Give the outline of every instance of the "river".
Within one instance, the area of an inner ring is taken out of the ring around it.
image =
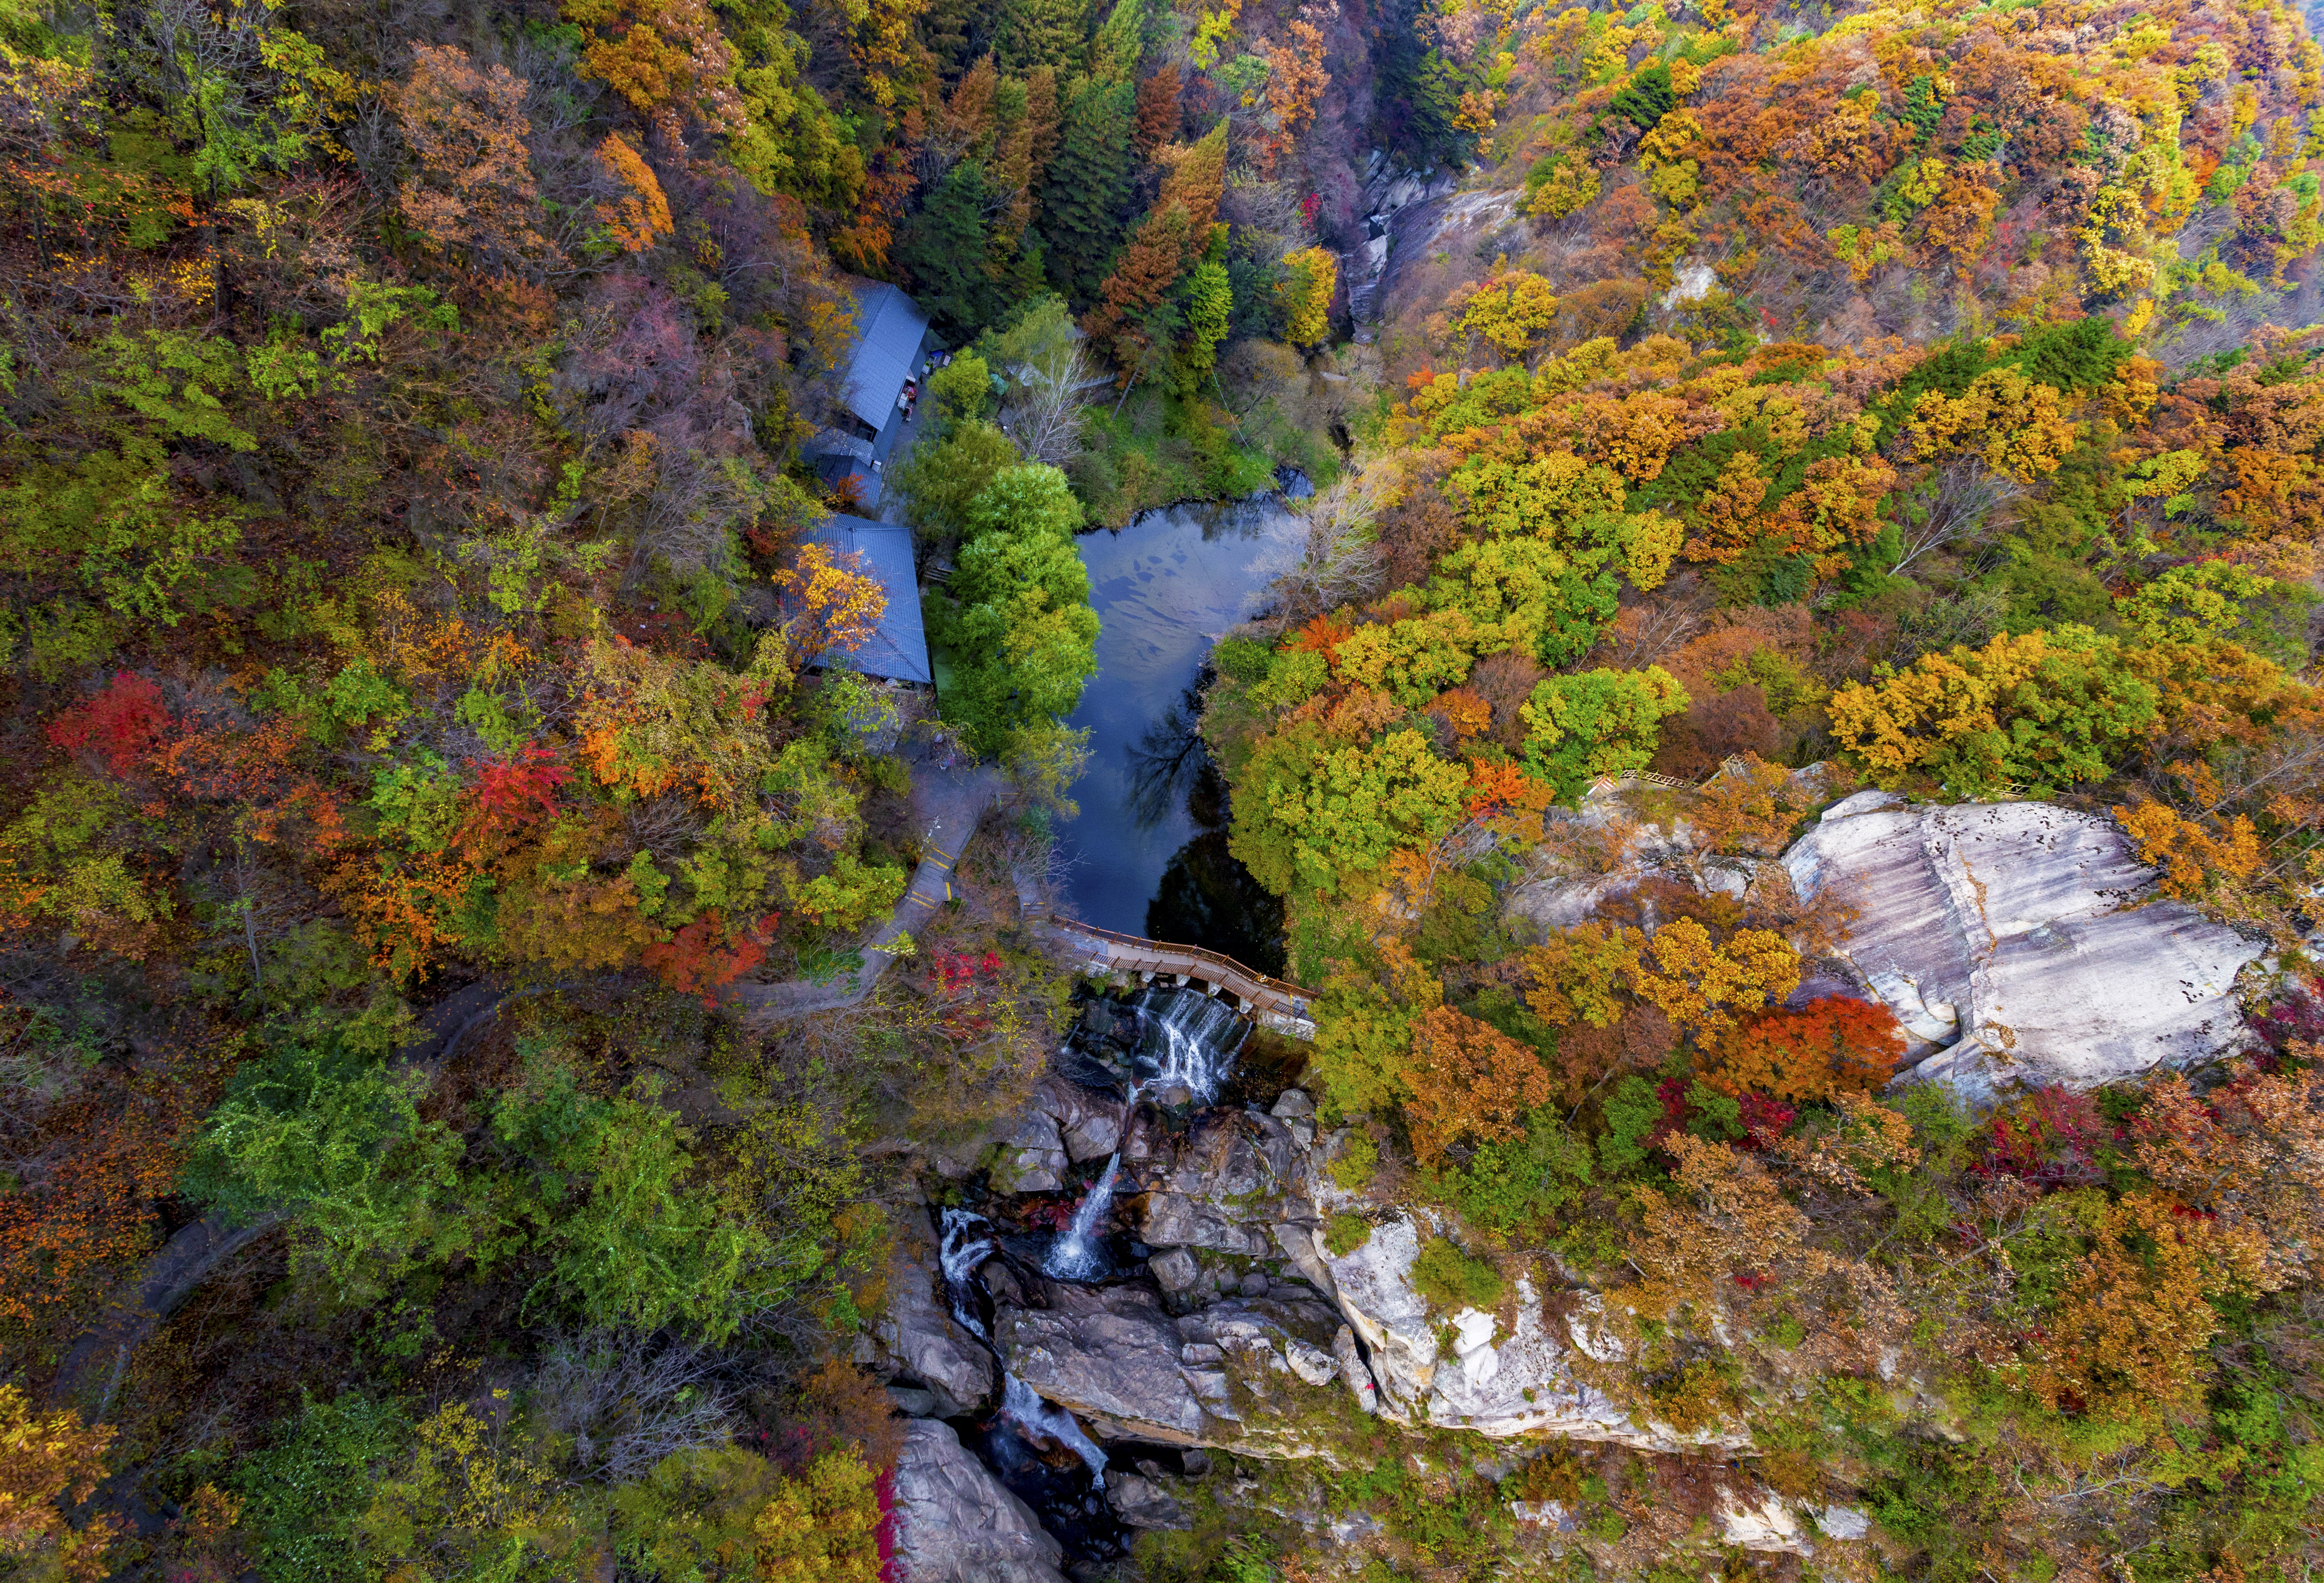
[[[1280,529],[1290,516],[1279,496],[1268,495],[1240,502],[1180,506],[1144,513],[1124,529],[1084,533],[1078,541],[1102,628],[1095,650],[1099,667],[1068,723],[1090,731],[1091,763],[1071,793],[1081,812],[1059,824],[1068,904],[1079,918],[1101,927],[1221,951],[1264,972],[1282,969],[1282,909],[1227,852],[1227,792],[1194,731],[1196,686],[1216,637],[1250,614],[1255,601],[1282,563]]]

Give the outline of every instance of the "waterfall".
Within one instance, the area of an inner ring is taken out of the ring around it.
[[[940,1265],[953,1318],[991,1347],[991,1337],[978,1314],[972,1295],[976,1270],[997,1251],[997,1243],[984,1233],[991,1222],[972,1211],[948,1208],[941,1210]],[[1102,1495],[1106,1454],[1087,1436],[1070,1412],[1047,1402],[1006,1367],[1002,1360],[1003,1397],[999,1414],[1032,1436],[1054,1439],[1075,1452],[1091,1470],[1096,1489]],[[1102,1193],[1110,1198],[1113,1173],[1111,1166],[1093,1201]]]
[[[1103,1490],[1103,1471],[1108,1462],[1105,1452],[1089,1439],[1071,1413],[1046,1400],[1014,1375],[1003,1370],[1004,1391],[1001,1415],[1034,1434],[1054,1438],[1077,1453],[1090,1469],[1098,1490]]]
[[[998,1249],[992,1238],[979,1235],[977,1229],[990,1226],[984,1217],[967,1210],[947,1208],[941,1211],[940,1264],[953,1318],[989,1344],[991,1339],[970,1295],[975,1270]]]
[[[1208,1105],[1215,1100],[1250,1029],[1231,1002],[1186,987],[1148,989],[1141,993],[1136,1004],[1146,1031],[1139,1054],[1141,1064],[1152,1064],[1155,1072],[1132,1088],[1131,1101],[1142,1090],[1185,1086],[1198,1104]]]
[[[1123,1106],[1124,1127],[1139,1098],[1148,1091],[1184,1086],[1200,1105],[1214,1102],[1250,1029],[1231,1004],[1187,987],[1148,989],[1134,1002],[1142,1026],[1137,1064],[1154,1070],[1131,1084]],[[1121,1155],[1117,1147],[1106,1167],[1043,1261],[1043,1273],[1060,1280],[1093,1280],[1110,1266],[1095,1245],[1097,1230],[1111,1207]]]
[[[1054,1245],[1043,1262],[1044,1272],[1058,1279],[1088,1279],[1104,1272],[1108,1262],[1092,1247],[1092,1235],[1111,1208],[1120,1157],[1118,1147],[1110,1158],[1102,1174],[1076,1211],[1065,1233]]]

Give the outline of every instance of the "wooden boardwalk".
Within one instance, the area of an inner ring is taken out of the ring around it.
[[[1086,970],[1101,973],[1127,972],[1148,981],[1160,975],[1203,986],[1212,993],[1232,995],[1239,1010],[1261,1026],[1296,1038],[1312,1041],[1315,1031],[1309,992],[1295,985],[1261,974],[1222,954],[1194,946],[1154,941],[1103,929],[1054,914],[1047,922],[1050,932],[1078,953]]]

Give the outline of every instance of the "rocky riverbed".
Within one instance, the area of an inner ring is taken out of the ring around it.
[[[1435,1210],[1340,1186],[1330,1172],[1351,1129],[1323,1125],[1300,1087],[1250,1085],[1214,1104],[1240,1024],[1192,988],[1093,999],[1056,1074],[976,1160],[921,1160],[898,1224],[888,1311],[863,1348],[915,1422],[899,1478],[903,1551],[915,1578],[1046,1578],[1135,1531],[1184,1521],[1177,1484],[1213,1450],[1277,1459],[1333,1459],[1358,1419],[1457,1435],[1479,1461],[1505,1468],[1559,1441],[1596,1442],[1703,1460],[1723,1543],[1792,1551],[1864,1532],[1859,1513],[1795,1510],[1753,1472],[1751,1438],[1739,1423],[1673,1428],[1616,1383],[1621,1354],[1599,1293],[1542,1257],[1490,1312],[1432,1304],[1414,1276],[1430,1238],[1467,1235]],[[2020,1080],[2084,1085],[2220,1054],[2241,1038],[2236,979],[2262,948],[2175,904],[2144,900],[2151,879],[2109,821],[2044,804],[1919,808],[1875,792],[1834,801],[1778,859],[1710,860],[1682,820],[1654,821],[1615,796],[1593,799],[1574,820],[1609,833],[1588,871],[1538,873],[1504,897],[1511,916],[1568,924],[1652,875],[1739,895],[1766,883],[1850,905],[1855,917],[1840,946],[1816,962],[1814,992],[1877,999],[1894,1008],[1916,1042],[1903,1081],[1943,1081],[1976,1102]],[[1038,1513],[963,1444],[977,1424],[1014,1421],[1079,1491],[1072,1435],[1085,1433],[1101,1464],[1085,1474],[1105,1513],[1068,1546],[1043,1533]],[[1941,1402],[1903,1377],[1892,1382],[1899,1409],[1941,1437],[1960,1433]],[[964,1265],[940,1229],[966,1217],[989,1229],[989,1249]],[[1063,1273],[1054,1252],[1077,1224],[1103,1255]],[[1200,1026],[1197,1051],[1177,1048],[1157,1029]],[[1514,1515],[1556,1533],[1556,1514],[1535,1504]],[[1367,1229],[1355,1247],[1326,1232],[1351,1216]]]

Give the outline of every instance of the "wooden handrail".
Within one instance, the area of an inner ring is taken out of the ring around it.
[[[1206,963],[1227,970],[1259,989],[1304,1006],[1310,998],[1309,991],[1257,971],[1222,953],[1198,947],[1156,941],[1096,926],[1054,913],[1049,918],[1053,926],[1126,946],[1156,958],[1157,967],[1174,959]]]

